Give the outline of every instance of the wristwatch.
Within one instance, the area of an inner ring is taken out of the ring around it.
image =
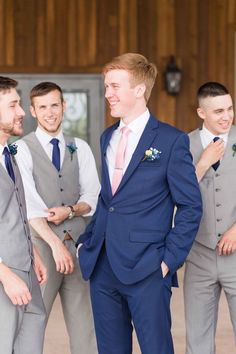
[[[74,206],[68,205],[67,206],[69,209],[70,207],[70,214],[69,212],[68,218],[69,220],[73,218],[75,215],[75,211],[73,207]]]

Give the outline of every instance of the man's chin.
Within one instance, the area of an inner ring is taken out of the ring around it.
[[[15,129],[11,132],[11,136],[22,136],[24,132],[23,128],[21,129]]]

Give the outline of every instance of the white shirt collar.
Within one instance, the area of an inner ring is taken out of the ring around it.
[[[39,127],[38,126],[35,132],[36,136],[42,145],[45,146],[49,144],[52,138],[57,138],[61,144],[63,144],[65,143],[63,133],[61,129],[60,131],[56,136],[52,136],[44,131]]]
[[[129,124],[128,125],[129,129],[134,133],[137,134],[140,130],[144,130],[145,127],[149,119],[150,115],[150,113],[148,109],[145,112],[139,116]],[[122,119],[121,118],[120,123],[118,129],[119,132],[125,125]]]
[[[204,138],[208,140],[209,142],[210,143],[216,135],[213,134],[204,126],[204,123],[201,131],[201,135],[205,137]],[[228,137],[228,133],[224,133],[226,134],[221,134],[217,135],[220,138],[226,143],[227,143]]]
[[[8,145],[7,144],[3,145],[0,144],[0,156],[4,155],[3,154],[3,151],[6,146],[8,149]]]

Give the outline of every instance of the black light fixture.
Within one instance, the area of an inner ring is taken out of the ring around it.
[[[169,95],[178,95],[180,91],[181,87],[182,73],[180,69],[177,66],[174,56],[171,56],[166,68],[165,75],[166,89]]]

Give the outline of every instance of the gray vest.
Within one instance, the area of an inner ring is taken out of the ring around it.
[[[35,183],[36,189],[48,208],[53,207],[76,204],[80,197],[79,174],[79,167],[77,155],[77,151],[71,155],[68,148],[66,147],[64,160],[60,171],[58,172],[45,152],[42,146],[38,140],[34,132],[33,132],[23,138],[31,153],[33,164],[33,176]],[[54,231],[62,241],[66,232],[68,232],[75,241],[76,241],[85,228],[85,220],[81,217],[75,217],[70,220],[66,220],[59,225],[55,225],[49,222],[49,227]],[[74,138],[64,136],[66,145],[74,141]],[[37,236],[33,230],[32,231],[33,235]]]
[[[232,126],[229,135],[225,153],[219,167],[216,172],[213,168],[210,168],[200,182],[200,186],[203,203],[203,214],[199,230],[196,239],[196,241],[214,250],[223,233],[233,225],[236,221],[236,153],[234,157],[232,147],[236,142],[236,127]],[[190,140],[190,149],[193,156],[193,161],[195,165],[198,161],[203,150],[200,137],[199,128],[189,134]]]
[[[32,249],[29,227],[27,220],[26,211],[25,199],[23,186],[19,170],[14,159],[12,163],[16,181],[15,185],[4,168],[0,163],[0,195],[1,193],[0,202],[0,255],[4,262],[8,267],[24,271],[29,271],[33,260]]]

